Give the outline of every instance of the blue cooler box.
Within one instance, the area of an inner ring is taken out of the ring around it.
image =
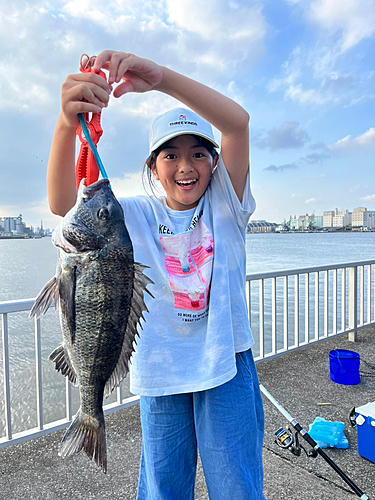
[[[375,463],[375,401],[355,409],[356,413],[357,442],[358,448],[358,454],[372,462]]]

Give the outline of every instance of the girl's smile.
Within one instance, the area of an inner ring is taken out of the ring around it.
[[[156,159],[156,163],[152,168],[155,178],[160,181],[167,195],[166,200],[169,207],[175,210],[183,211],[196,207],[201,197],[204,193],[211,178],[212,172],[216,162],[206,148],[200,144],[198,140],[192,135],[181,135],[169,141],[164,149],[162,149]]]

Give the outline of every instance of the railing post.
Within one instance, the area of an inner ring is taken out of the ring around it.
[[[357,267],[349,267],[348,300],[348,311],[349,327],[352,331],[348,335],[348,341],[357,341],[357,296],[358,292],[357,287]]]
[[[310,306],[310,296],[309,285],[310,281],[309,277],[309,273],[306,273],[305,276],[305,343],[308,344],[309,342],[309,338],[310,318],[310,314],[309,310]]]
[[[259,283],[259,349],[260,357],[263,358],[265,353],[265,349],[264,326],[265,326],[264,319],[264,280],[260,278]]]
[[[66,413],[66,419],[69,421],[73,420],[72,419],[72,407],[71,388],[71,384],[68,379],[68,377],[66,377],[65,382],[65,388],[66,392],[65,393]]]
[[[329,271],[327,270],[325,271],[324,272],[324,298],[323,296],[324,304],[324,337],[328,337],[329,329]]]
[[[122,404],[123,399],[122,396],[122,383],[121,381],[117,387],[116,391],[117,395],[117,400],[116,400],[118,404]]]
[[[43,430],[43,413],[42,390],[42,368],[41,349],[40,326],[40,319],[35,319],[35,350],[36,372],[36,392],[37,422],[37,426],[39,430]]]
[[[319,340],[319,321],[320,317],[319,310],[319,271],[314,273],[315,277],[315,328],[315,341]]]
[[[341,330],[344,332],[346,328],[346,268],[342,268],[341,281]]]
[[[276,354],[277,350],[277,308],[276,304],[277,296],[276,281],[276,277],[272,277],[274,278],[271,278],[271,314],[272,342],[271,340],[272,348],[272,354]]]
[[[364,326],[364,266],[360,266],[360,287],[359,291],[360,311],[360,326]]]
[[[249,280],[247,281],[246,282],[245,290],[246,292],[246,297],[248,310],[248,314],[250,329],[251,327],[251,281]]]
[[[288,311],[289,307],[288,306],[288,276],[284,276],[283,281],[283,338],[283,346],[284,350],[288,350]]]
[[[337,334],[337,269],[333,269],[332,288],[332,332],[334,335]]]
[[[297,274],[295,275],[294,292],[294,343],[295,347],[299,347],[299,275]]]
[[[367,309],[366,324],[370,324],[371,322],[371,265],[368,265],[367,268]]]
[[[8,337],[8,321],[7,314],[3,312],[2,317],[2,335],[3,357],[3,365],[4,387],[4,393],[5,415],[5,423],[6,437],[9,441],[12,439],[11,416],[10,390],[9,373],[9,360]]]

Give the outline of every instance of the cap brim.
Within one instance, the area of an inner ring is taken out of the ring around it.
[[[150,150],[150,154],[162,145],[172,139],[178,136],[185,135],[194,135],[199,136],[209,141],[215,148],[219,148],[220,147],[216,142],[206,135],[201,133],[198,133],[193,131],[183,130],[185,131],[180,131],[172,133],[164,137],[157,142],[153,146]]]

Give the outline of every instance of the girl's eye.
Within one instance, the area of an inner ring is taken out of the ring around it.
[[[165,156],[166,159],[170,159],[171,160],[176,158],[176,155],[171,153]]]
[[[199,152],[198,152],[194,154],[195,159],[196,158],[200,158],[204,157],[204,154]]]

